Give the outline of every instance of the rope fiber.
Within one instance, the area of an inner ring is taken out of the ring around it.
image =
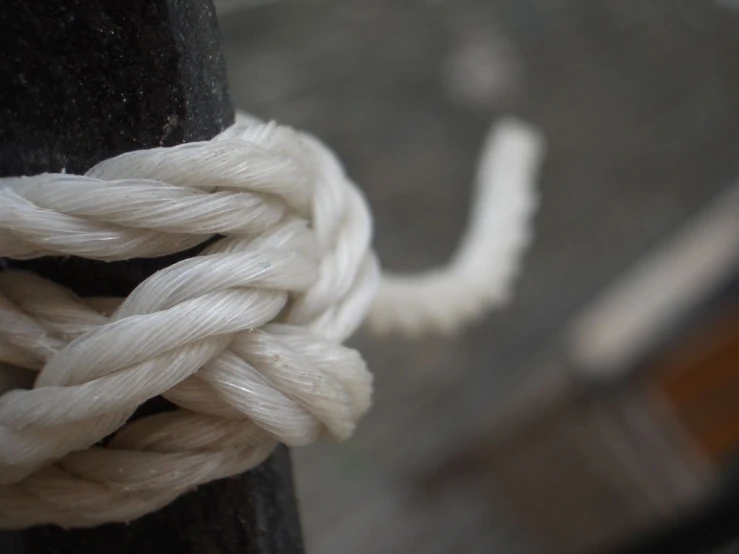
[[[44,256],[76,256],[105,261],[168,255],[220,237],[197,256],[163,269],[140,284],[127,298],[82,298],[35,274],[13,270],[0,271],[0,527],[12,529],[48,523],[74,528],[130,520],[158,509],[197,485],[246,471],[267,457],[278,441],[291,446],[306,445],[325,435],[341,440],[348,438],[371,401],[372,377],[359,353],[341,344],[367,319],[374,329],[407,333],[450,332],[506,300],[530,236],[529,227],[535,204],[533,182],[543,151],[543,138],[531,127],[512,119],[498,123],[484,144],[469,226],[449,266],[420,275],[382,277],[371,246],[372,220],[367,204],[332,152],[314,137],[242,115],[234,125],[210,141],[126,153],[99,163],[84,175],[50,174],[0,179],[0,257],[26,259]],[[175,404],[178,409],[126,423],[140,404],[160,394]]]

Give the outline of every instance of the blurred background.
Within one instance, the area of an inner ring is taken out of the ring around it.
[[[337,152],[375,210],[376,247],[385,267],[398,271],[423,269],[446,261],[465,223],[477,153],[488,126],[503,114],[515,114],[541,129],[550,144],[540,179],[541,207],[536,219],[536,237],[511,304],[455,337],[412,341],[359,334],[354,340],[377,377],[374,407],[350,441],[336,445],[327,442],[293,452],[307,551],[324,554],[428,553],[551,553],[616,551],[707,512],[720,499],[733,497],[732,467],[739,436],[739,204],[735,185],[739,171],[739,2],[700,0],[218,0],[217,5],[232,94],[236,107],[316,134]]]

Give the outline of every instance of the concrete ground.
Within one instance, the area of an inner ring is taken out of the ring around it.
[[[451,253],[465,220],[477,149],[487,126],[503,113],[513,113],[539,126],[548,138],[549,152],[541,180],[541,209],[537,218],[537,237],[512,304],[454,338],[413,341],[378,339],[362,333],[352,342],[363,351],[376,376],[375,404],[352,440],[340,445],[325,443],[294,452],[308,552],[324,554],[470,553],[525,553],[539,551],[536,542],[475,486],[458,487],[436,496],[420,494],[420,477],[482,429],[514,386],[541,367],[538,354],[555,342],[564,322],[623,269],[703,205],[739,173],[739,13],[731,1],[685,0],[285,0],[222,14],[222,32],[233,97],[238,107],[315,133],[337,151],[354,179],[362,186],[375,212],[376,246],[385,267],[408,271],[442,263]]]

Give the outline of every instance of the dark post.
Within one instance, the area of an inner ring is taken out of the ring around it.
[[[219,50],[217,22],[211,0],[4,0],[0,5],[0,177],[62,171],[79,174],[101,160],[126,151],[209,139],[233,122],[233,112],[227,92],[225,69]],[[271,458],[250,473],[201,486],[165,508],[126,525],[110,524],[92,529],[66,530],[49,525],[18,532],[0,532],[0,553],[15,554],[222,554],[283,554],[303,552],[288,452],[282,446]],[[105,263],[73,258],[51,258],[19,263],[6,260],[6,266],[27,268],[83,294],[125,295],[154,271],[192,253],[184,253],[160,259]],[[169,409],[167,402],[158,399],[143,408],[147,412]]]

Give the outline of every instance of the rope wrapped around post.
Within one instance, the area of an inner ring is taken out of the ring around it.
[[[278,441],[292,446],[308,444],[325,435],[345,440],[370,404],[372,378],[359,353],[341,344],[367,319],[379,330],[400,329],[410,334],[452,330],[506,299],[527,243],[535,199],[532,182],[544,148],[540,135],[526,125],[512,120],[497,125],[483,150],[472,216],[459,250],[448,267],[419,276],[381,277],[371,245],[372,221],[368,206],[331,151],[316,139],[288,128],[240,115],[236,124],[210,141],[126,153],[100,163],[83,175],[51,174],[0,179],[0,256],[19,259],[71,255],[107,261],[163,256],[211,241],[201,254],[156,272],[125,298],[82,298],[34,274],[12,270],[0,275],[0,528],[20,528],[45,522],[74,527],[129,520],[157,509],[199,484],[245,471],[264,459]],[[141,403],[161,394],[179,409],[126,423]],[[29,370],[38,373],[31,388],[22,387]]]

